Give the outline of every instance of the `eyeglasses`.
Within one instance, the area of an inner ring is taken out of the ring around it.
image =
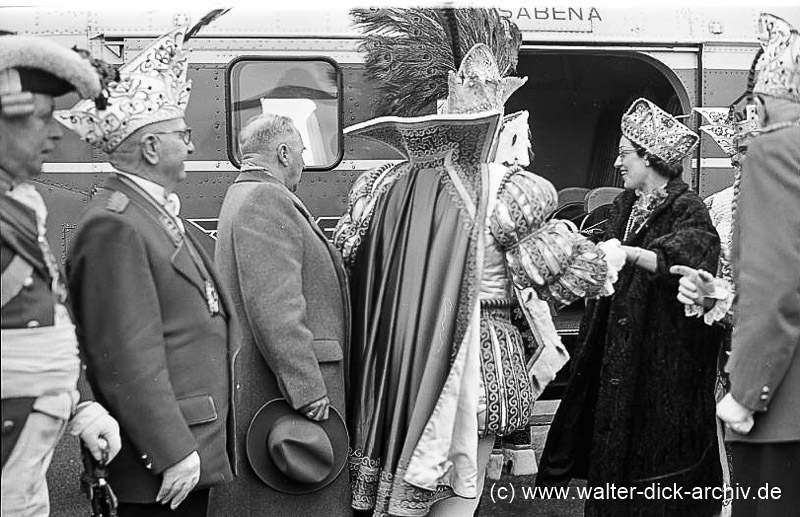
[[[620,148],[618,151],[618,157],[621,159],[625,159],[628,155],[636,153],[637,152],[633,149]]]
[[[189,145],[191,142],[191,137],[192,129],[188,127],[183,129],[177,130],[151,133],[156,135],[161,134],[172,134],[176,133],[180,135],[185,145]]]

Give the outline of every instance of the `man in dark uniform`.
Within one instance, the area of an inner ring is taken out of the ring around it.
[[[99,189],[82,218],[68,260],[69,288],[75,307],[79,338],[88,366],[88,378],[96,395],[119,421],[122,431],[122,451],[109,467],[111,483],[120,501],[119,516],[205,516],[210,486],[232,480],[234,468],[232,398],[234,349],[229,348],[229,308],[222,298],[210,260],[185,230],[174,188],[185,178],[184,161],[194,148],[184,115],[191,85],[186,79],[188,60],[181,47],[186,28],[180,27],[161,37],[120,70],[120,82],[110,84],[109,107],[101,112],[83,102],[68,112],[55,114],[58,120],[107,153],[115,172]]]
[[[757,78],[754,90],[762,127],[750,146],[742,167],[742,184],[737,207],[732,250],[734,280],[738,294],[731,355],[725,369],[730,373],[730,392],[717,404],[717,414],[728,426],[727,441],[731,442],[733,483],[750,489],[750,497],[733,499],[733,517],[761,517],[792,514],[800,504],[800,233],[800,52],[800,35],[785,20],[763,13],[759,19],[760,37],[764,51],[756,66]]]
[[[112,459],[120,449],[119,426],[98,403],[88,401],[78,404],[77,382],[80,368],[75,330],[66,307],[66,295],[58,265],[49,248],[45,232],[47,207],[31,181],[41,173],[42,164],[61,138],[61,127],[53,120],[54,98],[76,89],[84,99],[100,94],[100,78],[90,62],[74,52],[42,38],[5,35],[0,37],[0,261],[2,267],[2,461],[2,516],[49,515],[49,500],[45,475],[50,464],[56,444],[66,430],[80,437],[99,461],[103,447]]]

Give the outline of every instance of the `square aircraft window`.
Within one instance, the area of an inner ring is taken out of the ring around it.
[[[330,170],[338,165],[343,155],[342,118],[342,76],[340,68],[334,61],[323,57],[315,58],[239,57],[229,64],[226,88],[226,102],[228,126],[228,140],[229,160],[238,167],[242,161],[237,138],[240,130],[250,119],[263,113],[273,113],[291,118],[301,135],[306,149],[302,154],[307,170]]]

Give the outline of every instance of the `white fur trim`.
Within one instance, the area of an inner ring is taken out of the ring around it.
[[[90,62],[75,52],[47,39],[30,36],[19,36],[14,35],[0,37],[0,70],[20,67],[42,69],[68,82],[74,86],[82,98],[92,98],[98,96],[101,87],[98,75]]]

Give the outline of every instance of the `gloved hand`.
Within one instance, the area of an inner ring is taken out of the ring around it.
[[[196,485],[199,480],[201,469],[201,463],[199,455],[196,451],[194,451],[175,464],[167,468],[163,473],[163,477],[161,486],[155,501],[164,504],[170,503],[171,510],[175,510],[185,499]]]
[[[88,425],[84,429],[80,434],[80,438],[84,443],[94,458],[100,462],[103,456],[103,448],[107,447],[108,453],[108,463],[117,455],[121,448],[121,441],[118,422],[107,413],[98,417]]]
[[[699,305],[703,306],[705,298],[715,298],[715,291],[714,276],[707,272],[701,269],[694,269],[690,267],[682,265],[675,265],[670,268],[670,273],[681,275],[679,283],[679,289],[677,297],[680,302],[686,305]]]
[[[716,415],[732,430],[741,434],[746,434],[750,432],[754,424],[753,411],[736,401],[730,393],[727,393],[716,406]]]
[[[121,447],[121,441],[118,422],[98,403],[93,401],[85,401],[79,404],[69,424],[69,433],[80,438],[92,455],[98,462],[102,461],[103,455],[102,448],[108,447],[108,463],[116,456]]]

